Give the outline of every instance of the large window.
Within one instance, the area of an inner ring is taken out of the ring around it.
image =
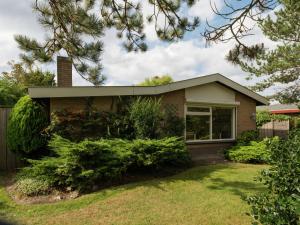
[[[186,114],[186,140],[211,140],[230,139],[234,139],[234,131],[235,109],[232,107],[212,107],[188,106]]]

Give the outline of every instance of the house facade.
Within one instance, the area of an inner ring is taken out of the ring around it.
[[[175,82],[167,85],[144,87],[146,86],[111,86],[89,87],[76,87],[72,86],[72,64],[67,58],[59,57],[57,67],[57,80],[58,86],[46,88],[36,87],[29,88],[29,94],[32,98],[41,100],[47,103],[50,113],[63,110],[72,111],[81,111],[85,109],[87,98],[92,97],[94,108],[100,111],[113,111],[115,99],[120,96],[150,96],[160,98],[164,107],[170,107],[181,117],[185,119],[186,123],[185,138],[187,143],[191,144],[195,143],[205,145],[224,147],[234,142],[243,131],[252,130],[256,128],[255,118],[256,106],[269,104],[267,99],[239,84],[219,74],[214,74],[181,81]]]

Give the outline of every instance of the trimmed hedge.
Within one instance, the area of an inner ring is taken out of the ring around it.
[[[228,159],[233,161],[247,163],[266,163],[269,161],[270,157],[270,153],[268,150],[268,146],[272,143],[279,142],[279,137],[275,137],[270,139],[267,138],[262,141],[259,142],[255,141],[251,141],[249,145],[244,146],[240,145],[237,145],[228,150],[227,150],[225,154]]]
[[[186,149],[185,143],[176,137],[172,137],[159,140],[143,140],[141,139],[135,140],[130,144],[130,150],[134,155],[135,159],[134,163],[137,167],[141,168],[142,167],[148,169],[160,169],[165,167],[180,166],[185,165],[189,163],[190,159],[189,155]]]
[[[157,170],[171,166],[175,167],[187,165],[190,160],[189,155],[182,140],[172,137],[159,140],[136,140],[132,141],[116,139],[108,140],[103,139],[95,141],[85,140],[81,142],[77,143],[72,142],[59,136],[54,136],[49,144],[55,155],[51,157],[46,157],[40,160],[30,160],[31,166],[23,168],[19,175],[20,179],[29,178],[33,178],[47,181],[53,187],[58,187],[65,188],[69,187],[82,191],[91,189],[93,185],[98,184],[104,181],[109,181],[119,179],[130,169],[141,169],[144,171]]]

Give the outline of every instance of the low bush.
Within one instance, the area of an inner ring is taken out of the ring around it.
[[[174,167],[187,165],[190,161],[189,155],[186,149],[184,141],[181,140],[175,137],[172,137],[159,140],[134,140],[131,146],[131,151],[133,152],[135,159],[134,165],[139,168],[152,169],[156,170],[161,169],[165,167]]]
[[[143,169],[143,171],[150,169],[161,169],[167,166],[183,166],[189,164],[189,157],[183,141],[176,138],[167,138],[160,140],[136,140],[132,141],[116,139],[108,140],[102,139],[94,141],[86,140],[76,143],[55,135],[49,144],[55,155],[38,160],[30,160],[31,166],[23,168],[20,173],[20,177],[41,179],[46,181],[53,187],[67,188],[68,187],[82,191],[89,190],[96,184],[121,178],[129,169]]]
[[[16,184],[16,190],[23,195],[28,196],[33,196],[42,195],[46,194],[50,192],[50,185],[48,181],[34,178],[22,178],[18,180]]]
[[[248,130],[250,131],[245,131],[241,133],[241,134],[237,139],[237,145],[242,145],[240,146],[247,145],[252,141],[258,141],[259,137],[259,135],[258,130]]]
[[[268,149],[268,147],[271,143],[278,142],[280,138],[276,137],[269,139],[267,138],[263,140],[258,142],[256,141],[251,141],[248,145],[242,146],[244,145],[237,145],[226,151],[226,157],[230,160],[238,162],[249,163],[266,163],[269,161],[270,157],[270,153]]]

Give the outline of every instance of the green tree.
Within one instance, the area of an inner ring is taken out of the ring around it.
[[[260,80],[257,84],[251,87],[254,91],[262,91],[268,88],[279,85],[284,87],[277,89],[275,94],[269,97],[275,99],[283,103],[299,103],[300,101],[300,19],[300,1],[296,0],[271,0],[264,3],[269,5],[265,10],[257,9],[258,11],[265,12],[269,10],[273,10],[276,6],[280,6],[278,10],[274,11],[274,16],[260,17],[254,11],[255,7],[250,8],[250,5],[235,8],[231,5],[227,5],[226,18],[230,21],[218,27],[212,27],[204,33],[205,36],[208,41],[227,41],[234,38],[238,44],[228,53],[227,59],[233,63],[240,66],[242,69],[250,74],[249,79],[256,77]],[[252,46],[245,45],[242,41],[244,36],[251,34],[251,30],[247,26],[245,20],[250,18],[258,21],[258,26],[266,37],[277,43],[276,49],[266,49],[263,43],[259,43]],[[232,35],[225,35],[225,31],[231,31]],[[259,1],[251,0],[250,3],[254,5]],[[225,16],[225,13],[216,12],[219,16]]]
[[[300,145],[300,130],[296,130],[291,133],[288,140],[282,140],[279,142],[271,142],[269,147],[270,159],[270,167],[262,171],[259,180],[266,186],[267,190],[250,197],[247,199],[251,206],[251,214],[256,223],[259,221],[262,224],[279,225],[283,224],[292,225],[300,224],[300,214],[299,210],[300,202]]]
[[[3,106],[11,106],[15,104],[21,97],[25,95],[25,90],[17,84],[13,83],[10,82],[4,79],[0,79],[0,105]]]
[[[131,1],[123,0],[119,1],[115,0],[36,0],[33,5],[34,12],[38,15],[38,21],[45,29],[47,37],[44,41],[40,42],[33,38],[21,35],[16,35],[15,38],[20,48],[25,53],[20,56],[26,62],[51,62],[55,55],[64,52],[72,59],[75,68],[83,78],[91,82],[95,85],[99,85],[103,83],[105,78],[101,73],[102,65],[101,67],[100,57],[103,50],[101,39],[106,28],[115,28],[117,31],[117,37],[125,39],[124,46],[128,51],[144,51],[148,48],[145,41],[144,24],[144,17],[150,23],[154,23],[157,35],[161,40],[170,41],[182,39],[186,31],[193,31],[198,25],[200,20],[196,17],[190,19],[181,13],[186,6],[190,7],[197,1],[193,0],[180,0],[176,1],[170,0]],[[142,10],[142,3],[150,5],[154,10],[147,15],[143,15]],[[166,22],[161,26],[157,19],[162,19]]]
[[[27,94],[27,88],[33,86],[55,86],[55,76],[53,73],[46,71],[45,72],[37,68],[28,67],[21,63],[16,63],[12,61],[8,63],[12,69],[8,72],[3,72],[0,76],[0,105],[13,105],[23,96]]]
[[[168,84],[173,82],[173,80],[171,76],[167,75],[164,75],[160,76],[155,76],[148,78],[147,78],[142,82],[137,85],[139,86],[152,86],[163,85]]]
[[[34,86],[55,86],[55,74],[52,73],[48,71],[42,71],[41,69],[37,68],[32,68],[31,66],[27,66],[21,63],[16,63],[12,61],[7,64],[11,66],[11,71],[2,73],[1,78],[2,79],[14,84],[18,84],[23,87],[26,88]]]

